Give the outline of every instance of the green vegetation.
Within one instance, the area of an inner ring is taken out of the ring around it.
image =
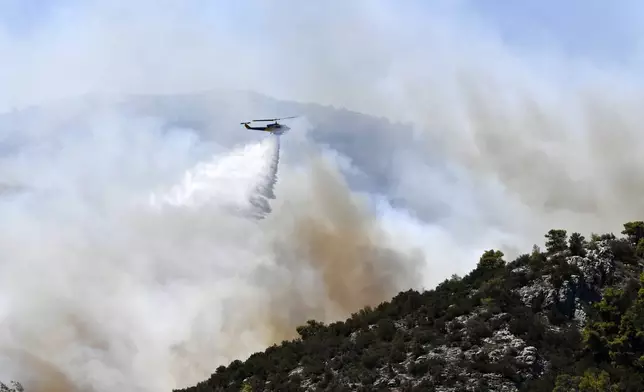
[[[326,324],[311,320],[296,330],[301,338],[269,347],[266,351],[218,368],[211,378],[183,391],[376,391],[380,390],[427,391],[439,386],[459,391],[465,386],[478,390],[499,390],[501,385],[520,391],[641,391],[644,381],[644,221],[625,223],[622,239],[612,234],[592,235],[589,241],[579,233],[568,235],[565,230],[550,230],[545,236],[545,253],[535,245],[532,252],[507,263],[501,251],[489,250],[482,255],[476,268],[462,278],[455,276],[442,282],[433,290],[422,292],[408,290],[374,308],[367,307],[357,312],[345,321]]]

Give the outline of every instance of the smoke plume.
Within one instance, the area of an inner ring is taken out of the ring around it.
[[[413,284],[418,261],[389,248],[375,220],[354,197],[332,161],[311,151],[312,161],[286,170],[286,183],[276,182],[280,149],[279,138],[269,135],[262,140],[218,153],[192,166],[165,191],[159,181],[149,198],[143,188],[115,188],[116,183],[92,183],[100,189],[91,190],[74,178],[89,179],[85,173],[111,178],[127,164],[152,160],[161,150],[181,163],[196,150],[165,150],[164,143],[191,139],[191,131],[176,131],[183,135],[149,145],[149,138],[159,134],[154,127],[138,129],[137,135],[119,131],[103,135],[99,129],[92,139],[66,139],[64,148],[44,157],[48,164],[70,167],[69,178],[48,191],[42,190],[42,177],[32,176],[31,192],[6,201],[5,207],[15,209],[4,227],[1,244],[6,260],[2,267],[5,335],[0,335],[0,344],[20,349],[32,359],[6,371],[37,392],[45,379],[33,374],[48,368],[47,377],[78,391],[161,390],[190,385],[207,377],[216,366],[296,335],[295,328],[311,318],[329,322],[346,316],[365,305],[374,305]],[[124,157],[108,147],[137,144],[139,156]],[[160,174],[150,165],[139,174],[130,169],[131,183]],[[93,151],[84,166],[67,166],[82,151]],[[39,247],[18,250],[32,233],[39,233]],[[15,351],[2,351],[5,356],[15,361]],[[283,197],[275,199],[273,186]],[[277,202],[272,212],[267,204]],[[128,185],[128,177],[117,182]]]

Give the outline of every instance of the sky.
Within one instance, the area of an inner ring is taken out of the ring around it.
[[[376,29],[377,23],[402,23],[406,20],[415,20],[399,30],[400,36],[382,45],[413,46],[421,43],[427,34],[452,34],[435,30],[446,24],[468,33],[458,45],[478,47],[477,33],[483,34],[519,56],[548,52],[555,61],[577,61],[607,68],[635,69],[640,60],[641,2],[630,0],[616,2],[571,0],[563,3],[552,0],[515,2],[507,0],[477,1],[438,1],[372,2],[368,8],[360,1],[350,3],[335,1],[312,5],[290,1],[268,1],[242,0],[234,2],[197,0],[182,2],[165,0],[160,2],[142,1],[131,3],[124,1],[39,0],[35,1],[1,0],[0,5],[0,44],[4,41],[6,56],[17,56],[44,64],[48,62],[80,74],[77,85],[66,86],[70,94],[96,89],[127,88],[151,89],[150,84],[160,87],[160,83],[132,83],[127,80],[116,81],[109,75],[110,69],[101,69],[101,59],[80,61],[84,54],[97,50],[96,45],[112,45],[113,59],[120,58],[119,53],[149,55],[151,59],[128,65],[121,60],[110,60],[115,68],[130,67],[130,77],[146,79],[147,69],[158,66],[163,48],[175,48],[180,41],[186,56],[196,56],[194,51],[202,50],[204,57],[229,57],[237,60],[240,73],[255,74],[257,63],[291,55],[282,52],[289,49],[307,55],[288,59],[305,80],[311,75],[301,74],[307,66],[300,57],[311,58],[318,51],[344,55],[341,47],[327,48],[324,41],[319,41],[321,31],[331,31],[356,17],[371,22],[360,28]],[[198,75],[205,72],[193,64],[183,66],[172,64],[157,73],[188,71],[197,74],[194,87],[212,88],[222,82]],[[253,81],[246,75],[230,82],[286,95],[279,81],[272,85],[269,80]],[[163,37],[141,49],[127,43],[129,37],[137,36],[142,39],[154,35]],[[20,74],[42,73],[44,68],[32,63],[30,68],[6,73],[9,79],[21,78]],[[164,87],[174,89],[189,85],[191,81],[175,80]],[[14,96],[15,103],[38,99]],[[373,67],[375,58],[365,58],[359,61],[369,61]],[[152,71],[148,79],[161,78]],[[344,64],[333,64],[342,71]],[[130,23],[137,19],[138,29]]]
[[[483,2],[468,2],[474,11],[480,13],[481,17],[497,28],[504,41],[516,46],[549,44],[559,46],[561,51],[571,56],[580,56],[596,61],[628,61],[631,54],[638,46],[636,39],[638,26],[642,16],[640,3],[636,1],[621,1],[610,3],[598,0],[585,1],[575,0],[560,2],[552,0],[540,1],[532,0],[521,2],[495,0]]]
[[[572,0],[564,2],[553,0],[529,0],[518,2],[509,0],[471,1],[458,0],[425,2],[417,1],[400,2],[391,6],[395,8],[415,7],[421,13],[431,13],[436,9],[448,9],[463,10],[476,16],[495,28],[506,43],[520,47],[546,44],[559,46],[561,50],[570,55],[587,57],[601,61],[627,61],[630,53],[638,48],[637,34],[642,16],[642,7],[640,2],[632,0],[623,0],[611,3],[599,0]],[[258,29],[254,28],[255,23],[265,21],[263,9],[275,7],[281,10],[280,15],[269,19],[280,23],[297,24],[297,15],[290,16],[288,10],[295,2],[269,2],[242,0],[234,2],[214,1],[194,1],[186,2],[192,15],[206,22],[220,19],[215,15],[222,15],[233,23],[243,27],[242,31],[249,36],[257,36]],[[0,25],[5,32],[15,37],[28,36],[38,32],[44,24],[68,10],[81,9],[94,1],[84,2],[77,0],[36,0],[27,2],[18,0],[1,0],[0,5]],[[313,11],[315,6],[306,5]],[[161,2],[162,6],[172,2]]]
[[[470,272],[484,249],[503,249],[508,258],[530,250],[551,227],[590,233],[621,230],[622,223],[644,216],[644,145],[642,105],[640,2],[556,1],[264,1],[81,0],[0,2],[0,112],[42,103],[38,111],[0,118],[0,152],[0,180],[18,190],[0,194],[0,313],[0,376],[30,380],[32,392],[52,385],[99,392],[168,390],[204,380],[216,367],[294,335],[294,327],[308,319],[337,320],[367,304],[376,305],[402,289],[431,287],[451,275]],[[412,123],[411,128],[361,126],[339,110],[313,134],[308,118],[300,119],[280,142],[249,133],[240,134],[238,114],[249,112],[253,102],[227,100],[229,90],[254,90],[278,98],[319,103]],[[197,102],[216,127],[206,139],[198,127],[171,122],[187,106],[152,106],[163,112],[155,116],[118,106],[109,110],[83,94],[170,94],[215,90],[225,99]],[[270,215],[259,223],[243,218],[248,193],[272,194]],[[347,173],[382,180],[380,189],[356,189]]]

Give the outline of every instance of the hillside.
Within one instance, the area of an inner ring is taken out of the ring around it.
[[[463,278],[453,277],[429,292],[407,291],[373,309],[362,309],[347,321],[324,325],[314,321],[298,329],[302,339],[273,346],[264,352],[219,368],[212,378],[184,391],[241,390],[427,390],[433,384],[438,391],[479,390],[517,390],[552,390],[559,374],[568,375],[559,379],[559,385],[581,385],[580,377],[594,381],[604,369],[613,384],[632,385],[619,390],[641,390],[642,380],[631,363],[642,354],[642,339],[634,331],[643,329],[636,299],[644,251],[642,222],[626,226],[624,239],[610,235],[584,237],[556,230],[547,234],[548,244],[543,252],[537,249],[513,261],[494,250],[483,255],[478,267]],[[211,141],[220,152],[258,139],[258,135],[239,128],[239,120],[254,116],[301,114],[307,120],[284,141],[284,166],[309,161],[300,143],[303,138],[316,147],[323,147],[348,164],[341,169],[351,189],[384,196],[391,205],[402,209],[426,223],[448,215],[453,222],[466,222],[467,234],[449,233],[458,241],[442,245],[444,251],[487,243],[488,217],[497,214],[489,200],[496,200],[496,194],[465,179],[455,190],[438,173],[449,170],[437,152],[431,153],[418,140],[412,128],[367,115],[320,105],[282,101],[246,92],[227,96],[216,92],[197,94],[158,96],[97,97],[59,102],[50,107],[33,107],[0,115],[1,152],[20,156],[20,151],[31,144],[58,146],[61,140],[92,141],[109,128],[97,127],[105,118],[115,122],[117,130],[147,133],[137,126],[152,118],[154,139],[169,148],[174,133],[198,137],[201,148],[183,162],[173,149],[161,150],[175,168],[209,157]],[[0,195],[7,198],[29,187],[19,181],[32,176],[14,176],[9,164],[0,175]],[[486,216],[459,214],[463,201],[451,206],[444,202],[453,195],[477,194],[469,210],[484,211]],[[106,369],[131,369],[125,354],[107,349],[102,364]],[[195,339],[195,347],[207,347],[199,358],[200,371],[211,372],[217,347]],[[236,332],[220,339],[218,326],[205,323],[197,325],[209,339],[236,346]],[[204,372],[186,382],[152,362],[146,374],[154,369],[177,385],[189,385],[204,377]],[[97,157],[106,159],[99,169],[121,174],[100,145],[89,143]],[[112,342],[129,342],[131,330],[96,330]],[[417,184],[418,169],[441,185],[427,188]],[[613,216],[597,215],[597,220],[612,228],[627,212]],[[529,217],[546,222],[533,199]],[[78,379],[87,377],[75,365],[62,369]],[[33,151],[29,165],[42,159],[43,167],[53,164]],[[135,144],[132,150],[154,157],[144,144]],[[190,249],[176,245],[182,266]],[[132,351],[156,356],[158,352],[132,345]],[[143,377],[133,373],[121,383],[130,385]],[[62,161],[68,169],[76,155],[67,153]],[[522,230],[504,220],[503,231]],[[454,263],[458,257],[445,257],[436,262]],[[299,319],[288,326],[290,332],[306,319]],[[117,132],[116,141],[124,148],[131,139],[120,140]],[[372,303],[391,297],[402,285]],[[145,275],[167,274],[165,267]],[[169,176],[167,167],[158,171],[160,177]],[[148,383],[145,390],[164,390]],[[213,281],[204,279],[203,287],[211,287]],[[194,338],[177,336],[177,342]],[[584,374],[594,366],[598,373]],[[174,358],[176,352],[168,351],[167,358]],[[314,317],[302,311],[297,316]],[[261,328],[262,321],[249,325]],[[475,244],[460,239],[477,239]],[[212,311],[211,302],[203,310]],[[573,227],[579,231],[580,219]],[[600,382],[598,390],[607,390]],[[167,325],[165,317],[158,324]]]
[[[347,320],[326,325],[313,320],[298,328],[300,339],[285,341],[247,359],[219,367],[210,379],[177,392],[225,391],[365,391],[382,390],[405,391],[641,391],[644,383],[644,221],[626,223],[620,237],[613,234],[593,235],[588,239],[578,233],[569,234],[564,230],[551,230],[546,234],[545,249],[538,247],[508,263],[500,251],[489,250],[482,255],[476,268],[463,278],[455,276],[429,291],[421,292],[409,290],[376,307],[362,309]]]

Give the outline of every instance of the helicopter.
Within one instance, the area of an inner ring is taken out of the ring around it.
[[[239,124],[244,125],[246,129],[267,132],[278,135],[280,135],[289,130],[291,128],[286,125],[278,123],[278,120],[288,119],[293,118],[300,117],[298,116],[292,116],[288,117],[269,119],[259,119],[241,123]],[[272,122],[263,127],[253,127],[248,125],[252,122]]]

